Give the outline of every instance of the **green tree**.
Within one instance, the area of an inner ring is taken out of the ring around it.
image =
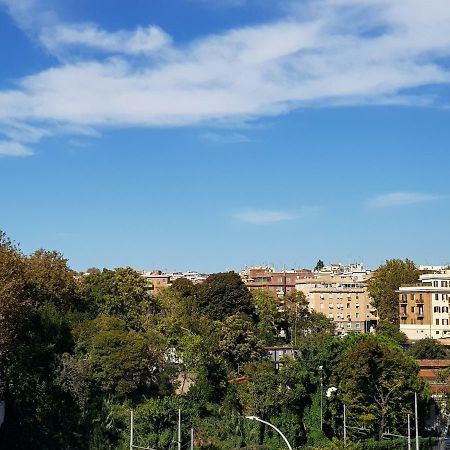
[[[318,271],[322,270],[324,266],[324,262],[320,259],[319,259],[316,264],[315,269],[314,267],[314,271]]]
[[[250,316],[254,316],[255,311],[253,306],[251,293],[245,285],[238,274],[234,272],[227,272],[225,273],[218,273],[210,275],[202,284],[198,286],[197,293],[198,307],[207,315],[216,320],[222,320],[226,317],[235,314],[242,313]]]
[[[434,360],[439,359],[449,359],[449,355],[448,351],[445,346],[440,343],[434,339],[430,338],[426,338],[416,342],[408,348],[408,354],[416,359],[430,359]]]
[[[47,303],[52,303],[60,310],[65,311],[73,309],[77,307],[76,287],[75,274],[67,265],[67,260],[59,253],[55,251],[47,251],[40,249],[33,253],[26,261],[27,294],[32,301],[34,305],[38,306]]]
[[[400,331],[399,324],[395,324],[390,322],[385,321],[381,321],[377,324],[376,331],[376,335],[384,336],[389,338],[395,342],[400,345],[405,345],[408,341],[406,334]]]
[[[148,312],[151,306],[151,302],[144,279],[139,273],[130,268],[118,268],[114,270],[105,269],[100,273],[93,273],[82,278],[79,288],[80,294],[91,313],[92,317],[101,314],[118,317],[124,320],[129,327],[140,328],[142,324],[142,318],[146,312]]]
[[[267,357],[267,352],[264,348],[264,342],[258,339],[254,331],[254,325],[245,315],[235,315],[226,318],[221,326],[219,336],[220,336],[219,349],[220,354],[229,364],[232,369],[236,369],[240,365]]]
[[[0,231],[0,358],[6,355],[20,326],[23,317],[29,309],[30,304],[27,300],[25,289],[26,284],[24,259],[19,250],[7,237],[6,234]],[[0,379],[1,377],[1,368],[4,364],[0,364]]]
[[[125,321],[113,316],[99,315],[96,319],[82,323],[79,327],[77,333],[77,347],[82,357],[88,359],[94,383],[105,393],[122,399],[155,391],[159,372],[163,369],[165,342],[162,336],[158,332],[148,333],[140,333],[128,329]]]
[[[380,320],[387,321],[395,324],[399,322],[399,300],[397,291],[402,284],[412,284],[417,282],[419,273],[414,263],[410,260],[391,259],[387,261],[375,271],[373,275],[368,282],[368,289],[373,301],[373,306],[377,309]]]
[[[334,374],[334,384],[337,388],[338,395],[347,408],[349,421],[359,426],[365,425],[380,440],[388,428],[394,433],[403,434],[408,412],[412,413],[414,402],[414,392],[424,395],[424,383],[418,375],[419,369],[414,360],[405,354],[402,349],[390,341],[370,335],[349,339],[344,345],[351,344],[342,354]]]
[[[282,324],[282,316],[279,311],[280,305],[279,299],[271,292],[260,289],[252,290],[252,296],[255,309],[258,320],[257,325],[257,329],[258,337],[268,343],[274,343],[278,341],[277,335],[278,335],[279,328]]]

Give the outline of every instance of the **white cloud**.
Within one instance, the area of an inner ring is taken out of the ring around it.
[[[284,20],[234,29],[221,34],[204,36],[189,43],[176,44],[158,27],[139,28],[131,31],[108,32],[95,25],[56,23],[54,18],[40,21],[46,25],[36,32],[48,48],[58,54],[66,49],[77,48],[78,61],[70,61],[70,52],[65,53],[61,64],[17,81],[17,89],[0,91],[0,124],[2,129],[13,123],[54,133],[88,129],[99,130],[112,127],[143,126],[180,126],[241,121],[285,113],[297,107],[365,104],[440,105],[440,99],[428,97],[420,88],[435,84],[446,85],[450,84],[450,70],[441,62],[450,56],[450,10],[447,0],[316,0],[293,2],[296,6]],[[0,0],[9,4],[11,12],[18,22],[26,23],[26,4],[36,14],[36,3],[31,0],[25,1]],[[94,50],[104,53],[101,60]]]
[[[0,156],[17,156],[21,157],[25,156],[29,156],[33,154],[32,150],[26,146],[17,142],[9,141],[0,141]]]
[[[146,28],[138,27],[132,31],[126,31],[122,30],[114,32],[108,32],[100,28],[94,24],[64,24],[59,26],[45,28],[40,35],[40,40],[46,48],[52,52],[57,53],[66,47],[70,47],[79,46],[93,49],[108,53],[119,53],[135,55],[144,54],[150,54],[155,52],[170,44],[170,37],[158,27],[154,26],[149,26]]]
[[[217,133],[219,132],[205,132],[200,135],[200,138],[204,140],[219,144],[234,144],[241,143],[250,142],[249,137],[244,134],[240,133],[232,132],[224,133],[226,132]]]
[[[279,222],[287,221],[296,219],[298,216],[290,212],[283,211],[261,210],[251,210],[239,213],[233,215],[234,218],[240,221],[252,224],[263,224]]]
[[[394,192],[377,196],[371,199],[368,203],[369,207],[379,208],[392,207],[410,205],[433,201],[443,197],[427,194],[415,192]]]

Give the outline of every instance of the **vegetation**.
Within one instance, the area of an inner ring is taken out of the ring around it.
[[[375,272],[368,283],[369,292],[373,300],[373,306],[377,309],[380,320],[396,324],[399,322],[399,315],[398,294],[396,291],[402,284],[412,284],[417,283],[419,272],[415,265],[412,261],[407,259],[404,261],[397,259],[386,260],[384,265],[380,266]]]
[[[352,449],[389,448],[380,438],[385,430],[402,435],[406,433],[406,415],[413,412],[413,394],[419,392],[421,415],[425,416],[429,393],[419,377],[416,364],[386,329],[369,336],[334,337],[334,324],[323,315],[309,311],[305,296],[301,292],[287,295],[282,306],[272,294],[260,291],[249,292],[236,273],[213,274],[200,286],[181,279],[151,298],[143,278],[131,268],[91,270],[88,275],[74,274],[60,253],[40,250],[29,256],[24,255],[4,234],[0,234],[0,378],[4,383],[7,416],[0,430],[0,448],[11,449],[124,450],[129,448],[129,411],[135,410],[135,445],[169,450],[176,448],[178,408],[182,410],[182,440],[187,443],[191,427],[195,429],[195,448],[213,450],[246,448],[279,449],[283,445],[277,433],[262,424],[244,419],[246,415],[256,415],[280,427],[295,447]],[[267,357],[266,345],[294,344],[296,357],[286,357],[278,370]],[[345,403],[351,427],[365,427],[363,437],[349,428],[347,447],[342,442],[343,429],[342,410]],[[323,430],[319,427],[323,397]]]

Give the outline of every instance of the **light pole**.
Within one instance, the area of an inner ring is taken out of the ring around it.
[[[272,424],[255,416],[246,416],[244,417],[250,420],[255,420],[259,422],[263,423],[269,426],[279,433],[286,443],[288,447],[289,450],[292,450],[292,447],[287,439],[283,433],[276,427]]]
[[[318,368],[320,372],[320,428],[322,432],[323,430],[323,367],[322,365],[318,367]]]

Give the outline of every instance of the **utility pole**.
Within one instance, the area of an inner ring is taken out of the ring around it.
[[[191,428],[191,448],[190,446],[191,450],[195,449],[194,448],[194,430],[195,429]]]
[[[344,415],[343,413],[344,427],[344,447],[346,444],[347,433],[346,422],[346,407],[344,403],[343,408]]]
[[[131,410],[130,413],[130,450],[133,450],[133,410]]]
[[[411,437],[410,420],[410,414],[408,414],[408,450],[411,450]]]
[[[417,392],[415,392],[415,426],[416,444],[416,450],[419,450],[419,439],[418,420],[418,411],[417,396]]]
[[[178,450],[181,450],[181,409],[179,409],[178,414]]]

